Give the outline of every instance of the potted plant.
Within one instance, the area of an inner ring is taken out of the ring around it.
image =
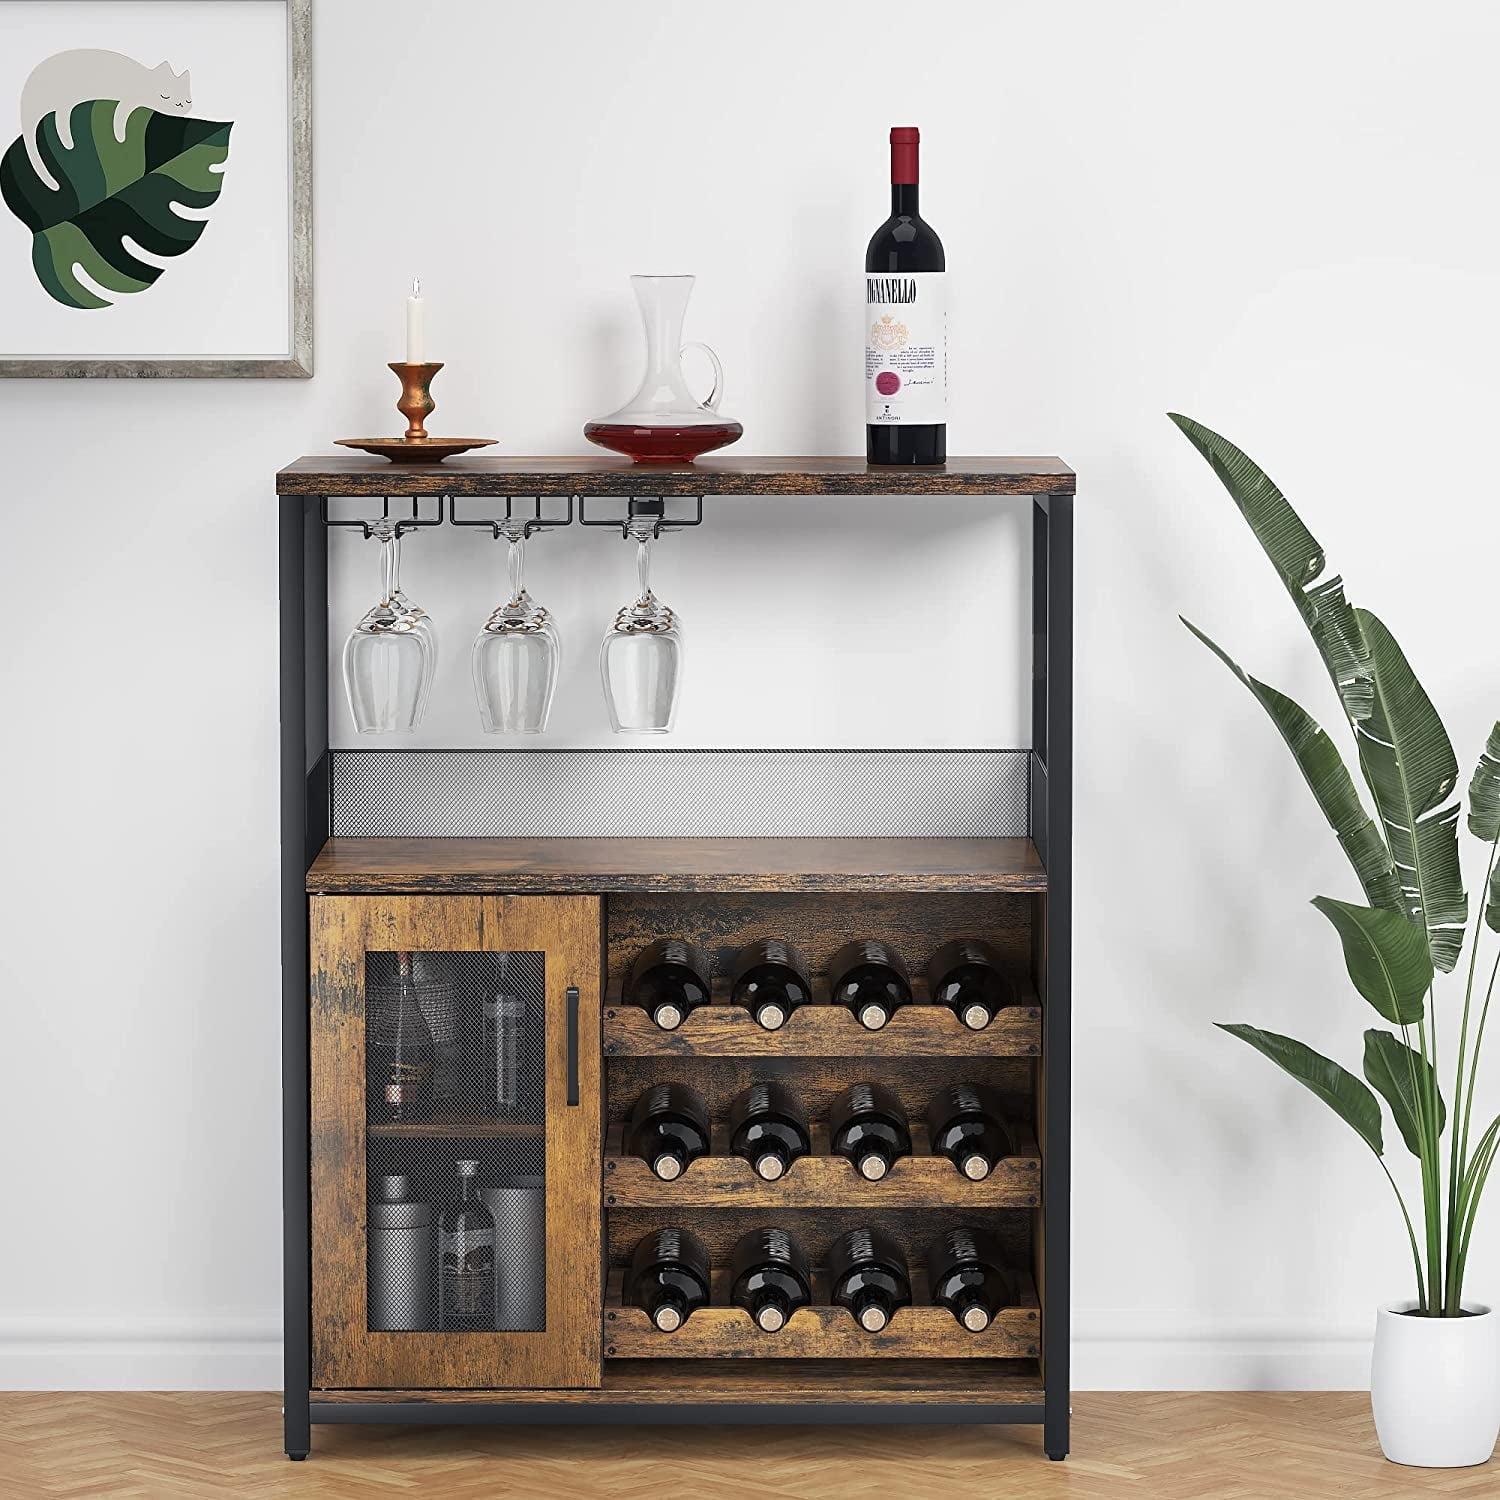
[[[1484,928],[1500,933],[1500,722],[1493,729],[1468,786],[1467,827],[1488,852],[1485,894],[1477,901],[1471,933],[1460,865],[1458,765],[1447,731],[1392,635],[1378,617],[1348,602],[1339,576],[1324,578],[1325,552],[1275,485],[1240,449],[1193,420],[1173,413],[1171,418],[1213,468],[1285,585],[1329,672],[1355,743],[1357,763],[1377,816],[1372,820],[1333,740],[1297,702],[1250,676],[1196,626],[1182,621],[1250,691],[1279,731],[1354,869],[1366,899],[1361,904],[1318,895],[1312,902],[1338,933],[1352,985],[1385,1022],[1364,1032],[1363,1080],[1299,1041],[1246,1024],[1222,1024],[1322,1099],[1369,1147],[1395,1195],[1410,1244],[1417,1295],[1379,1309],[1372,1372],[1372,1407],[1382,1449],[1393,1462],[1430,1467],[1472,1466],[1489,1460],[1500,1431],[1500,1313],[1464,1299],[1468,1257],[1477,1211],[1500,1145],[1500,1116],[1476,1134],[1472,1125],[1475,1082],[1500,959],[1479,968]],[[1421,1174],[1420,1234],[1386,1157],[1381,1099]],[[1434,981],[1459,967],[1463,1008],[1440,1028]],[[1453,1090],[1445,1101],[1440,1079],[1439,1031],[1452,1068]]]

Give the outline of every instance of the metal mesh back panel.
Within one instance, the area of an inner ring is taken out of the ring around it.
[[[542,952],[413,952],[404,984],[397,953],[366,953],[367,1178],[371,1195],[368,1238],[369,1327],[387,1331],[542,1331],[545,1327],[545,961]],[[458,1162],[475,1161],[475,1201],[463,1208]],[[405,1178],[404,1194],[385,1192],[390,1178]]]
[[[1012,837],[1027,835],[1028,750],[675,751],[665,750],[457,751],[334,751],[332,832],[340,836],[724,837],[729,836],[937,836]]]

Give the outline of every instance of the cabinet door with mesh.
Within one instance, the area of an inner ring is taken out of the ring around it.
[[[319,1389],[471,1389],[591,1387],[600,1383],[600,903],[597,897],[315,896],[310,901],[311,978],[312,1382]]]

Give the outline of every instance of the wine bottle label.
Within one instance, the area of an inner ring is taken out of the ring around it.
[[[495,1278],[493,1242],[487,1237],[476,1244],[473,1237],[464,1233],[441,1232],[438,1238],[444,1308],[451,1314],[467,1316],[492,1315]]]
[[[866,331],[865,378],[867,423],[879,425],[921,425],[946,423],[947,377],[946,272],[915,272],[911,273],[866,273]]]

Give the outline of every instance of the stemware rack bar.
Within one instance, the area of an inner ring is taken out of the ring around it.
[[[313,1422],[998,1422],[1038,1424],[1047,1455],[1062,1459],[1068,1445],[1072,574],[1073,472],[1056,458],[956,458],[940,469],[881,469],[852,458],[713,457],[689,465],[637,465],[611,458],[467,458],[400,475],[377,458],[303,458],[279,473],[282,717],[285,1451],[307,1457]],[[389,522],[397,532],[446,524],[530,533],[567,526],[698,526],[718,497],[982,497],[1029,512],[1032,536],[1032,724],[1028,750],[938,751],[430,750],[333,746],[329,718],[328,531]],[[365,1203],[376,1173],[412,1173],[419,1186],[467,1155],[497,1184],[545,1182],[545,1325],[521,1332],[389,1332],[366,1326]],[[458,1102],[421,1119],[366,1123],[364,964],[397,948],[473,968],[508,952],[545,964],[545,1012],[534,1019],[547,1078],[545,1107],[504,1119]],[[769,1336],[728,1300],[724,1266],[739,1234],[774,1222],[798,1236],[814,1267],[814,1302]],[[639,1237],[672,1223],[694,1231],[710,1249],[715,1294],[672,1335],[623,1300],[623,1270]],[[968,1222],[1000,1242],[1013,1291],[988,1330],[974,1335],[930,1299],[922,1251],[932,1234]],[[862,1223],[894,1237],[910,1264],[915,1302],[874,1335],[832,1303],[823,1266],[835,1238]],[[712,1118],[712,1149],[672,1182],[622,1150],[622,1121],[643,1088],[678,1079],[701,1091]],[[730,1101],[762,1077],[783,1081],[812,1119],[812,1152],[770,1183],[726,1149]],[[711,1001],[665,1032],[622,995],[624,971],[646,941],[681,934],[707,948],[716,971]],[[913,1152],[872,1183],[829,1149],[827,1115],[838,1094],[860,1079],[885,1083],[910,1117]],[[964,1080],[997,1092],[1012,1145],[987,1178],[972,1183],[929,1147],[923,1111],[938,1090]],[[798,944],[812,966],[813,997],[773,1033],[730,1002],[724,977],[738,945],[773,932]],[[914,975],[914,999],[875,1033],[827,1000],[829,955],[853,936],[880,936],[904,955]],[[975,1032],[926,993],[925,963],[945,940],[984,936],[1011,967],[1017,999]],[[659,810],[622,822],[610,786],[648,789]],[[780,811],[734,802],[773,797]]]
[[[628,532],[633,523],[655,521],[654,534],[699,526],[703,520],[703,496],[624,496],[624,515],[589,515],[587,494],[548,495],[499,494],[491,498],[504,501],[504,513],[466,518],[458,516],[458,496],[439,492],[432,494],[385,495],[362,497],[381,501],[381,519],[390,520],[392,503],[410,502],[411,516],[395,518],[397,536],[412,530],[443,525],[445,519],[456,527],[493,529],[498,538],[502,524],[521,520],[526,538],[538,530],[564,528],[576,522],[587,527],[619,528]],[[336,518],[330,514],[331,501],[345,497],[327,494],[320,496],[319,514],[325,526],[369,531],[374,518]],[[543,515],[543,502],[549,499],[565,500],[565,512],[561,517]],[[686,514],[668,513],[667,498],[692,500],[692,511]],[[421,501],[435,498],[437,515],[428,518],[420,515]],[[533,514],[522,517],[516,507],[530,501]]]

